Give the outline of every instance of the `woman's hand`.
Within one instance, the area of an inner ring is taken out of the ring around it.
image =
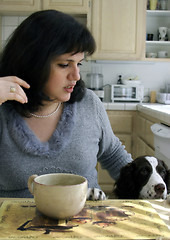
[[[8,100],[15,100],[21,103],[27,103],[28,100],[26,95],[22,87],[27,88],[31,87],[26,82],[19,78],[15,76],[9,76],[7,77],[0,77],[0,105]]]

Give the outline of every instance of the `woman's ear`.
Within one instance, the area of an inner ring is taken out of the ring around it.
[[[136,192],[135,184],[135,180],[133,176],[134,176],[135,166],[132,161],[132,163],[127,164],[126,166],[121,169],[119,179],[116,181],[115,186],[114,192],[118,198],[123,199],[137,199],[139,194],[139,193]]]

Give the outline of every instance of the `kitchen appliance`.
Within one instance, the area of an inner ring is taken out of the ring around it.
[[[86,86],[88,88],[94,91],[97,96],[102,100],[104,99],[104,95],[103,82],[103,75],[99,73],[89,73],[85,76],[87,77]]]
[[[170,104],[170,93],[157,93],[156,98],[157,102],[160,103],[166,104]]]
[[[170,83],[166,83],[165,86],[165,88],[161,89],[161,91],[157,93],[156,98],[157,102],[159,103],[166,104],[170,104]]]
[[[111,85],[111,98],[112,102],[141,102],[143,99],[144,91],[144,87],[141,85],[125,85],[121,84],[123,85]]]
[[[165,162],[169,169],[170,167],[170,147],[169,149],[170,143],[170,127],[162,124],[161,124],[156,123],[151,126],[151,129],[154,135],[154,141],[155,153],[155,157],[164,161],[166,161]]]

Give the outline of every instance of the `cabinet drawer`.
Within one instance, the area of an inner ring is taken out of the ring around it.
[[[137,116],[137,124],[136,122],[137,128],[137,135],[145,141],[150,146],[153,148],[154,146],[154,136],[151,130],[151,126],[155,123],[141,116]]]
[[[144,139],[145,135],[145,119],[143,117],[139,116],[137,116],[136,127],[137,125],[137,135],[143,139]]]
[[[154,148],[154,135],[151,130],[151,127],[154,123],[148,120],[146,120],[146,134],[145,139],[149,146],[152,146],[150,147]]]
[[[137,146],[136,157],[146,155],[154,156],[155,155],[154,150],[145,143],[142,139],[138,137],[137,140]]]

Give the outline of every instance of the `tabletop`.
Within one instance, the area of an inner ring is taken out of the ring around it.
[[[0,198],[0,204],[2,204],[0,208],[0,239],[36,239],[47,239],[51,238],[68,239],[100,239],[134,239],[146,239],[161,239],[169,239],[170,235],[170,206],[165,200],[119,200],[111,199],[104,201],[87,201],[83,210],[77,215],[66,221],[58,221],[44,216],[36,210],[34,199],[22,199]]]

